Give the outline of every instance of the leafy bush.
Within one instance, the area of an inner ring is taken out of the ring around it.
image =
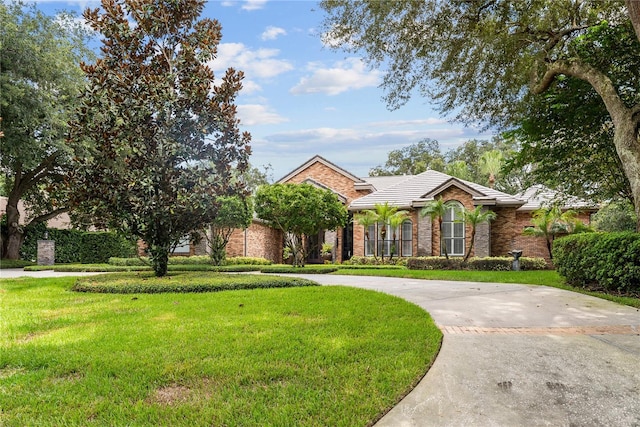
[[[473,258],[469,260],[468,267],[470,270],[491,271],[508,271],[512,270],[513,262],[513,257],[485,257],[483,258]],[[540,258],[520,257],[520,266],[521,270],[543,270],[548,268],[548,265],[544,258]]]
[[[462,258],[451,258],[448,260],[444,257],[410,257],[407,263],[407,268],[417,270],[449,270],[462,269]]]
[[[636,294],[640,292],[640,234],[632,232],[622,232],[618,233],[591,233],[566,236],[554,242],[553,255],[556,268],[559,274],[565,277],[568,284],[580,287],[601,287],[608,291]]]
[[[304,274],[327,274],[333,272],[338,271],[338,267],[332,267],[310,266],[301,267],[285,266],[280,265],[278,266],[269,266],[261,268],[260,271],[263,273],[278,273],[285,274],[283,273]]]
[[[135,243],[124,238],[112,232],[87,232],[78,230],[46,228],[43,223],[25,228],[25,240],[21,249],[21,259],[36,261],[37,257],[37,240],[44,238],[45,230],[48,234],[48,238],[55,241],[55,263],[106,263],[110,257],[126,257],[135,254]]]
[[[402,266],[406,266],[409,258],[403,257],[394,258],[390,260],[386,258],[384,261],[371,256],[352,256],[349,260],[345,260],[342,265],[370,265],[368,266],[377,265],[398,265]]]
[[[213,260],[208,256],[173,256],[169,258],[169,265],[213,265]],[[125,258],[111,257],[108,262],[112,265],[123,266],[151,266],[150,261],[148,257],[141,257]],[[245,257],[234,257],[226,260],[225,264],[226,266],[253,265],[270,265],[271,261],[263,258]]]
[[[15,260],[1,259],[0,262],[0,269],[19,268],[21,268],[33,265],[33,262],[21,260]]]
[[[225,262],[226,265],[269,265],[273,263],[271,261],[264,258],[256,257],[233,257],[231,258],[227,258]]]
[[[346,264],[344,263],[336,266],[340,270],[356,270],[360,269],[365,270],[363,269],[372,270],[395,270],[404,269],[405,267],[401,265],[358,265]]]
[[[231,274],[171,273],[164,277],[155,277],[151,271],[142,273],[116,273],[82,278],[77,281],[71,290],[78,292],[111,293],[131,294],[136,293],[190,293],[213,292],[229,290],[268,288],[278,288],[308,286],[319,286],[318,283],[306,279],[289,277]]]
[[[494,257],[472,258],[465,264],[461,258],[451,258],[448,260],[444,257],[414,257],[409,259],[407,266],[409,269],[420,270],[467,270],[490,271],[508,271],[512,270],[513,257]],[[548,268],[546,261],[542,258],[538,258],[520,257],[520,268],[523,270],[542,270]]]

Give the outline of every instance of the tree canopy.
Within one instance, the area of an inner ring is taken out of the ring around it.
[[[303,266],[309,250],[306,243],[309,237],[317,235],[323,230],[334,230],[345,225],[348,217],[347,209],[330,189],[322,189],[309,184],[278,183],[278,184],[259,186],[255,196],[255,211],[258,217],[283,233],[285,241],[285,246],[290,248],[294,256],[294,265]]]
[[[221,26],[216,20],[199,19],[205,1],[181,0],[173,2],[143,3],[120,0],[103,0],[102,9],[87,10],[84,15],[91,27],[103,35],[102,56],[93,64],[81,64],[89,84],[82,94],[76,118],[72,123],[71,143],[92,141],[94,149],[76,151],[76,163],[72,178],[74,201],[77,207],[99,218],[107,218],[108,227],[143,240],[147,243],[156,276],[166,275],[169,249],[192,231],[201,229],[215,218],[217,209],[212,203],[218,196],[245,195],[243,181],[235,178],[248,167],[250,135],[240,133],[234,100],[241,87],[242,73],[230,68],[218,82],[206,63],[216,57],[221,37]]]
[[[464,2],[430,0],[418,2],[403,1],[389,2],[337,0],[324,0],[321,4],[328,14],[325,23],[327,39],[346,49],[363,53],[371,65],[388,67],[382,84],[386,91],[385,98],[390,108],[398,108],[417,92],[434,100],[443,113],[455,115],[456,119],[468,123],[477,122],[506,129],[517,126],[528,113],[528,96],[537,97],[551,90],[561,78],[571,77],[585,82],[602,102],[610,119],[613,135],[612,142],[624,173],[629,182],[637,213],[640,213],[640,104],[638,83],[616,80],[616,72],[636,69],[640,50],[635,46],[640,38],[640,8],[635,0],[616,2],[564,0],[548,1],[473,0]],[[624,32],[629,35],[623,50],[606,53],[588,38],[600,39],[599,31]]]
[[[0,4],[0,101],[0,133],[5,135],[0,140],[0,171],[3,176],[4,192],[8,198],[6,211],[7,219],[7,229],[0,241],[0,255],[10,259],[18,259],[24,236],[23,222],[27,225],[44,222],[67,210],[66,198],[62,182],[71,160],[70,152],[65,143],[67,124],[76,103],[78,94],[84,82],[79,65],[82,60],[93,56],[86,46],[86,34],[70,15],[47,16],[38,11],[33,5],[27,6],[18,2],[5,3],[3,0]],[[29,218],[21,218],[17,207],[20,201],[24,202],[30,214]]]

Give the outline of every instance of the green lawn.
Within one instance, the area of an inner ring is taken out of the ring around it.
[[[99,294],[70,292],[75,278],[39,279],[24,278],[0,281],[0,426],[59,425],[284,426],[343,426],[368,425],[391,407],[424,375],[439,349],[441,334],[425,311],[398,298],[374,292],[342,287],[313,287],[178,294]]]

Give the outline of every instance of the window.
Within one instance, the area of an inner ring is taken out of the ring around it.
[[[412,237],[413,225],[411,220],[407,220],[402,223],[401,240],[401,256],[412,256]]]
[[[376,229],[375,225],[370,225],[367,230],[368,234],[368,240],[365,235],[365,256],[374,256],[374,251],[376,239]]]
[[[394,257],[401,256],[412,256],[413,241],[413,224],[411,220],[407,220],[395,230],[388,224],[386,224],[386,234],[383,240],[382,233],[383,223],[378,223],[367,228],[369,239],[367,240],[365,236],[365,256],[380,256],[389,257],[393,254]]]
[[[444,255],[444,249],[446,244],[446,250],[449,255],[458,256],[463,256],[465,251],[465,225],[463,217],[463,206],[458,202],[446,202],[446,209],[442,224],[442,255]]]

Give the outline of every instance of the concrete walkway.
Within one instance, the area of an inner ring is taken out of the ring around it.
[[[548,287],[468,282],[453,282],[350,276],[308,275],[303,277],[328,285],[344,285],[379,291],[398,296],[416,304],[428,311],[444,334],[442,348],[434,364],[418,386],[375,425],[380,426],[586,426],[640,426],[640,311],[596,298]],[[25,276],[48,277],[86,274],[44,272],[28,273],[18,270],[0,270],[0,278]]]
[[[375,425],[384,426],[640,426],[640,311],[596,298],[548,287],[466,282],[452,282],[349,276],[310,275],[305,277],[329,285],[339,284],[380,291],[401,297],[420,306],[429,312],[444,334],[442,347],[435,363],[417,387]]]

